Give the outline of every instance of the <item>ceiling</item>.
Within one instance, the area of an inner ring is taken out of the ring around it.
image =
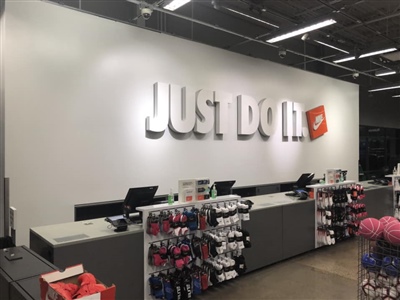
[[[194,0],[172,12],[162,8],[169,0],[150,0],[146,2],[135,0],[67,0],[63,1],[52,1],[72,8],[148,29],[176,36],[247,55],[264,59],[359,84],[365,91],[400,83],[400,21],[400,1],[396,0],[387,1],[383,0],[371,1],[331,0],[333,1],[311,0],[264,1],[256,0]],[[325,19],[334,19],[337,23],[314,31],[271,44],[265,41],[279,34],[306,26]],[[357,58],[364,53],[388,48],[397,48],[390,53],[362,58]],[[335,64],[334,61],[351,55],[357,56],[355,60]],[[143,17],[142,8],[150,8],[153,12],[148,20]],[[396,71],[393,75],[379,77],[375,75],[386,70]],[[330,48],[315,41],[323,42],[349,52],[349,54]],[[392,94],[400,94],[400,89],[388,91]],[[285,56],[279,54],[285,52]]]

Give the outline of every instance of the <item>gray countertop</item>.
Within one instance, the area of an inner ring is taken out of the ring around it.
[[[41,237],[54,247],[62,245],[79,243],[91,240],[115,237],[144,231],[141,225],[129,225],[127,231],[121,232],[114,232],[113,228],[102,218],[89,220],[81,221],[50,225],[31,228],[30,231]],[[280,206],[298,204],[313,201],[313,199],[303,200],[299,200],[295,197],[286,196],[285,193],[277,193],[273,194],[269,194],[242,198],[250,200],[254,203],[251,211]],[[382,186],[370,184],[366,181],[361,183],[366,190],[385,188],[388,186]],[[177,207],[181,204],[177,203]]]

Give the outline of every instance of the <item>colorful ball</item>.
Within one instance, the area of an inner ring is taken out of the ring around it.
[[[361,261],[361,265],[367,270],[371,272],[377,272],[381,269],[382,261],[379,257],[379,256],[374,253],[366,253],[362,256]]]
[[[400,245],[400,222],[392,222],[388,224],[387,225],[384,229],[384,236],[385,240],[394,245]]]
[[[399,222],[395,217],[391,216],[385,216],[379,219],[379,221],[385,226],[390,223],[393,222]]]
[[[380,298],[380,299],[387,300],[394,300],[398,299],[398,293],[396,289],[397,288],[391,287],[387,288],[383,287],[382,288],[378,288],[376,291],[377,296],[381,297]]]
[[[379,239],[383,237],[383,232],[385,227],[378,219],[374,218],[367,218],[363,220],[360,223],[358,231],[359,235],[360,235],[369,240],[375,240]]]
[[[376,280],[366,278],[362,281],[361,288],[364,293],[364,295],[368,296],[375,297],[377,296],[376,289],[377,291],[377,287],[375,281]]]
[[[387,256],[383,258],[382,263],[382,268],[385,273],[389,276],[395,277],[399,276],[400,272],[400,258],[388,256]]]
[[[392,278],[384,273],[385,272],[380,272],[376,277],[376,282],[379,287],[383,287],[387,288],[391,286],[392,280]]]

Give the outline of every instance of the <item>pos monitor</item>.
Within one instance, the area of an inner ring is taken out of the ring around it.
[[[301,175],[297,181],[293,186],[293,190],[303,189],[308,185],[309,185],[314,177],[314,173],[305,173]]]
[[[215,184],[216,187],[218,197],[219,196],[227,195],[231,195],[232,193],[232,188],[236,181],[234,180],[230,180],[226,181],[218,181],[214,182],[210,190],[210,193]]]
[[[137,212],[136,208],[138,207],[151,205],[155,204],[154,199],[158,186],[149,186],[145,187],[130,188],[126,196],[123,204],[124,210],[124,216],[129,219],[129,213]]]

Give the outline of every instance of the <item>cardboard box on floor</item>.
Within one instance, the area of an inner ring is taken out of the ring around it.
[[[78,284],[78,277],[85,272],[84,268],[82,264],[73,266],[66,268],[63,272],[57,271],[52,272],[40,275],[40,280],[41,300],[65,300],[65,298],[57,293],[49,284],[59,282]],[[116,287],[113,285],[100,292],[86,296],[78,299],[87,300],[115,300]],[[96,283],[102,284],[101,282],[96,279]]]

